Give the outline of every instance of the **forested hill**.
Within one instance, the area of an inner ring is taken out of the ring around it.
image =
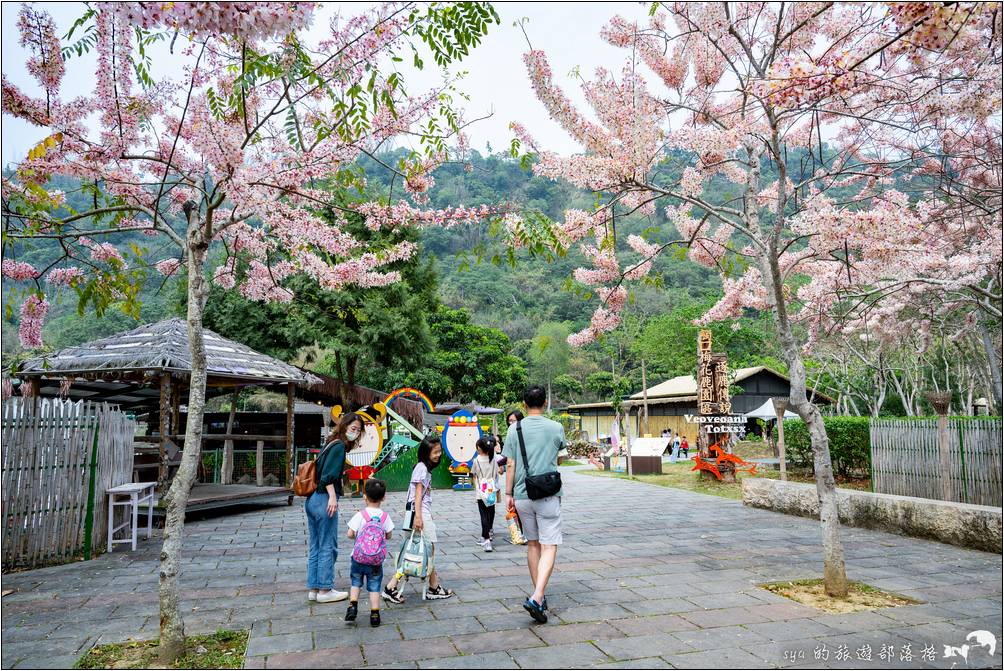
[[[633,288],[625,330],[582,351],[571,351],[564,339],[587,324],[598,301],[570,279],[574,268],[587,264],[576,244],[565,257],[549,260],[518,252],[515,264],[492,258],[507,251],[485,225],[446,229],[434,227],[412,233],[422,248],[421,258],[399,268],[407,282],[397,289],[320,292],[306,284],[292,306],[269,306],[244,300],[235,293],[214,289],[207,307],[206,327],[263,351],[351,381],[381,388],[412,384],[440,398],[472,399],[491,404],[515,401],[527,379],[553,383],[555,403],[604,399],[640,387],[640,358],[646,358],[651,379],[693,371],[695,365],[693,320],[711,306],[720,291],[718,275],[675,254],[665,254],[655,262],[654,282]],[[490,204],[537,212],[559,222],[567,208],[592,209],[596,195],[534,176],[507,155],[481,155],[473,151],[468,164],[447,164],[436,171],[430,207]],[[48,347],[60,348],[111,334],[184,312],[184,288],[179,279],[166,279],[152,270],[132,306],[110,305],[99,320],[90,305],[79,315],[77,294],[68,288],[49,296],[52,306],[43,334]],[[769,362],[770,340],[766,323],[744,318],[741,331],[715,327],[717,339],[737,364]],[[162,240],[131,231],[111,236],[118,247],[126,250],[130,268],[139,268],[168,254]],[[650,217],[617,217],[618,238],[640,233],[652,241],[665,241],[675,234],[659,211]],[[44,268],[59,258],[59,248],[46,240],[30,241],[13,249],[14,257]],[[402,194],[399,180],[391,190],[388,172],[374,164],[366,166],[368,197]],[[18,352],[15,311],[8,309],[3,323],[5,356]],[[86,205],[78,200],[93,197],[71,183],[59,183],[71,208]],[[14,306],[18,285],[5,281],[7,307]],[[380,158],[390,164],[400,157],[392,154]],[[123,313],[128,306],[139,318]]]
[[[419,233],[423,254],[434,261],[439,280],[438,293],[444,305],[469,309],[475,323],[499,328],[516,341],[531,338],[539,324],[550,321],[567,322],[570,328],[578,329],[589,321],[596,299],[586,299],[569,281],[573,270],[586,262],[576,246],[565,257],[550,261],[518,254],[515,267],[506,262],[492,263],[491,256],[504,251],[503,245],[490,237],[487,225],[449,229],[429,228]],[[516,207],[537,210],[558,221],[567,208],[589,209],[595,204],[594,194],[535,176],[506,155],[483,156],[474,151],[468,164],[447,164],[436,171],[431,207],[510,203]],[[56,298],[45,329],[46,341],[58,348],[120,330],[137,322],[112,306],[99,321],[92,314],[76,315],[76,295],[66,291]],[[688,261],[667,256],[658,259],[655,270],[661,273],[666,287],[695,297],[718,289],[717,275]],[[139,295],[142,321],[150,321],[182,311],[183,299],[174,280],[166,282],[154,273]],[[642,314],[658,314],[669,310],[674,292],[652,287],[639,287],[635,293],[635,308]],[[56,244],[32,241],[18,250],[18,257],[38,267],[47,267],[60,252]],[[128,241],[146,252],[144,257],[157,260],[165,253],[157,239],[127,232],[110,239],[119,246]],[[619,220],[619,234],[626,235],[664,224],[659,213],[654,221],[646,218]],[[367,171],[371,191],[388,192],[387,172],[372,164]],[[80,199],[90,198],[66,179],[53,186],[66,190],[71,208]],[[8,313],[4,320],[4,334],[13,336],[16,316]],[[5,350],[10,352],[16,338],[4,338]],[[397,158],[392,154],[380,158],[389,162]],[[487,252],[479,260],[477,250]]]
[[[587,324],[596,305],[595,299],[587,300],[569,282],[574,269],[587,263],[576,244],[566,256],[549,262],[519,253],[515,267],[506,262],[492,263],[492,256],[504,250],[501,244],[492,239],[485,225],[453,229],[431,228],[423,231],[421,236],[424,252],[436,260],[439,277],[439,293],[443,301],[453,307],[465,307],[474,314],[476,322],[500,328],[515,340],[530,338],[539,324],[549,321],[568,322],[576,329]],[[485,157],[474,151],[468,164],[453,163],[440,167],[435,174],[436,184],[430,195],[430,205],[439,208],[461,204],[468,205],[512,203],[521,210],[536,210],[557,221],[562,221],[564,210],[572,208],[590,210],[596,203],[595,194],[536,176],[507,156],[496,154]],[[716,274],[691,262],[666,255],[656,261],[654,275],[661,273],[666,288],[680,290],[694,297],[718,290],[720,282]],[[661,212],[650,218],[618,219],[618,235],[622,237],[647,230],[646,237],[667,240],[671,231]],[[663,313],[669,309],[673,292],[655,288],[638,287],[635,292],[635,308],[642,314]],[[376,176],[370,180],[386,194],[386,172],[368,171]],[[482,246],[486,252],[479,261],[475,252]]]

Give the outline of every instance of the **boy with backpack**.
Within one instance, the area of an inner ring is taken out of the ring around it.
[[[363,489],[366,506],[352,517],[348,524],[348,537],[355,540],[351,558],[350,577],[351,581],[350,604],[346,612],[345,621],[355,621],[358,613],[358,597],[365,580],[370,602],[370,624],[374,627],[381,625],[380,608],[383,574],[383,563],[387,555],[387,541],[391,536],[394,524],[387,513],[380,509],[386,493],[386,484],[380,479],[368,479]]]

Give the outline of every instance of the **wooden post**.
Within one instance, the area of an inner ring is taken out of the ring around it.
[[[646,366],[644,357],[641,361],[643,392],[643,404],[644,420],[643,425],[644,429],[643,434],[647,437],[651,435],[649,420],[649,413],[647,387]]]
[[[947,414],[951,403],[951,391],[943,392],[929,392],[926,396],[937,413],[937,439],[939,459],[939,475],[941,498],[945,501],[953,501],[952,474],[950,455],[950,445]]]
[[[627,473],[629,477],[633,477],[633,468],[631,452],[631,439],[629,427],[630,427],[630,408],[627,409],[628,417],[628,421],[624,423],[625,430],[624,431],[624,439],[626,443],[626,451]]]
[[[227,439],[224,443],[224,447],[221,471],[221,484],[226,485],[233,484],[234,455],[234,443],[232,439]],[[233,426],[235,418],[236,406],[239,389],[235,386],[231,399],[231,405],[227,425],[226,432],[229,436],[233,434]]]
[[[171,400],[173,393],[170,373],[163,372],[160,377],[159,404],[159,431],[160,435],[159,446],[159,462],[157,484],[158,490],[163,490],[169,475],[167,448],[168,436],[172,434],[172,421]]]
[[[264,456],[263,452],[264,446],[264,441],[259,439],[256,443],[256,483],[259,487],[263,486],[264,474],[263,464]]]
[[[784,415],[787,410],[789,400],[785,398],[771,398],[777,418],[778,439],[777,440],[777,449],[779,457],[779,466],[781,481],[787,481],[786,466],[786,457],[784,441],[784,428],[783,430]]]
[[[295,383],[291,382],[287,384],[287,406],[286,429],[286,449],[287,463],[285,471],[285,486],[292,486],[292,477],[294,465],[293,459],[294,451],[294,399]]]

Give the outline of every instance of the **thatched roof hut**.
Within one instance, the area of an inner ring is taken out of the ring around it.
[[[164,482],[170,474],[170,466],[176,463],[183,437],[179,421],[179,408],[191,377],[191,360],[186,321],[173,318],[25,361],[16,375],[22,383],[30,385],[29,395],[101,400],[119,405],[123,410],[146,411],[159,415],[159,430],[154,440],[159,443],[160,467],[158,482]],[[280,388],[287,394],[287,430],[285,436],[269,437],[286,442],[288,454],[292,452],[294,392],[298,384],[309,385],[319,383],[319,379],[307,372],[205,329],[204,334],[207,356],[206,398],[236,391],[251,386]]]

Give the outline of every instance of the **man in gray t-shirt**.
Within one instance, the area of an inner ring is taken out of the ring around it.
[[[558,545],[562,544],[561,517],[561,490],[554,495],[531,501],[526,494],[525,480],[528,466],[530,474],[535,475],[555,471],[561,460],[566,456],[564,432],[562,425],[543,416],[547,393],[540,385],[533,385],[523,393],[529,416],[509,426],[502,454],[507,458],[506,477],[506,501],[508,511],[518,513],[528,548],[528,567],[534,590],[523,606],[539,622],[547,622],[545,589],[553,571]],[[521,429],[526,453],[525,461],[521,450],[519,437]]]

